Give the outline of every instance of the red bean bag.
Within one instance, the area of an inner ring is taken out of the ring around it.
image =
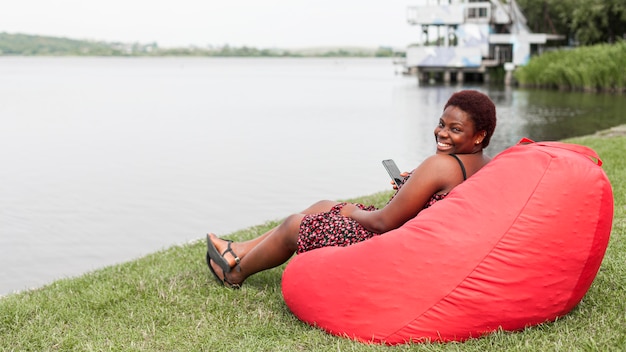
[[[502,152],[480,171],[452,191],[446,199],[423,211],[399,229],[349,247],[331,247],[314,250],[294,257],[286,267],[282,280],[282,291],[287,306],[300,320],[333,334],[369,343],[395,344],[428,341],[459,341],[480,336],[500,329],[511,331],[553,320],[566,314],[578,304],[589,288],[598,271],[608,243],[613,218],[613,198],[611,186],[601,167],[601,161],[593,150],[583,146],[556,142],[533,143],[523,142]]]

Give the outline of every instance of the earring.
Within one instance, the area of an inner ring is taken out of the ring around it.
[[[480,141],[477,140],[475,143],[476,145],[480,144]]]

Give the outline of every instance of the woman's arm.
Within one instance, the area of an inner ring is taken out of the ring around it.
[[[405,222],[414,217],[422,210],[424,206],[434,194],[447,192],[452,188],[463,181],[463,177],[457,161],[450,156],[437,154],[428,158],[414,170],[411,176],[394,197],[384,208],[374,211],[363,211],[354,206],[346,205],[342,210],[342,215],[347,216],[355,220],[368,230],[377,233],[383,233],[402,226]]]

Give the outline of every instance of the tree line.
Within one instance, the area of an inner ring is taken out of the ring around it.
[[[321,57],[389,57],[403,55],[387,47],[380,47],[376,49],[356,48],[305,50],[261,49],[246,46],[240,47],[234,47],[227,45],[216,47],[211,46],[203,47],[193,46],[174,48],[160,48],[156,42],[146,44],[79,40],[74,39],[24,34],[18,34],[0,33],[0,55],[43,56],[204,56],[227,57],[302,57],[306,56]]]
[[[0,33],[0,55],[52,55],[61,56],[65,55],[82,56],[196,56],[243,57],[289,57],[310,56],[333,57],[384,57],[403,56],[403,52],[396,52],[390,48],[382,47],[375,49],[333,49],[313,51],[300,51],[277,49],[262,49],[251,47],[233,47],[226,45],[215,47],[199,47],[195,46],[176,48],[161,48],[155,42],[146,44],[79,40],[35,35]],[[613,44],[621,40],[626,40],[626,0],[516,0],[527,20],[527,24],[533,32],[560,34],[568,39],[567,43],[574,46],[584,46],[605,43]]]
[[[583,46],[604,43],[610,44],[626,39],[626,0],[516,0],[526,18],[528,25],[533,32],[540,33],[549,33],[565,35],[569,43]]]

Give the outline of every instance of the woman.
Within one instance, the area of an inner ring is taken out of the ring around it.
[[[344,246],[356,243],[397,228],[415,216],[422,210],[441,200],[455,187],[487,164],[490,158],[483,154],[483,149],[487,147],[496,125],[496,115],[494,103],[485,95],[477,91],[465,90],[453,94],[444,107],[444,111],[434,132],[437,149],[436,154],[423,161],[410,175],[383,209],[377,209],[359,204],[339,203],[327,200],[316,203],[299,213],[290,215],[279,226],[256,238],[245,242],[235,242],[221,239],[213,234],[207,235],[207,263],[212,273],[219,282],[230,288],[239,288],[246,278],[253,274],[285,263],[295,252],[299,253],[326,246]]]

